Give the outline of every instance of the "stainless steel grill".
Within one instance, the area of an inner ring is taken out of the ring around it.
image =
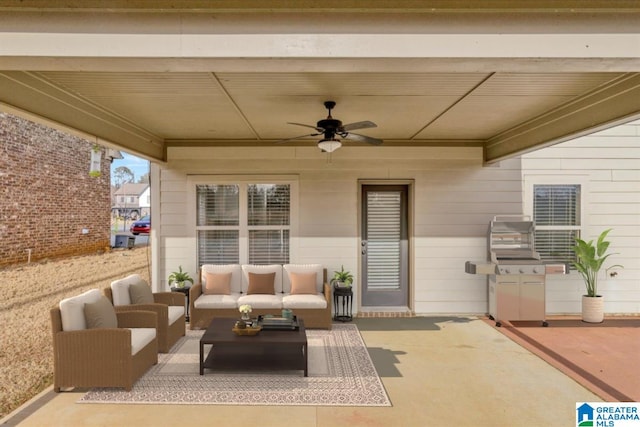
[[[565,264],[544,264],[535,249],[535,225],[529,216],[497,215],[490,223],[488,233],[488,262],[483,263],[465,262],[465,272],[472,274],[488,274],[488,289],[489,315],[491,319],[496,321],[496,326],[501,326],[501,321],[526,320],[540,320],[543,326],[547,326],[545,301],[546,285],[546,274],[558,274],[567,273]]]

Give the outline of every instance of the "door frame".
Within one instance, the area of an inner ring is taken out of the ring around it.
[[[356,298],[357,310],[361,311],[363,307],[362,302],[362,291],[363,285],[361,281],[361,274],[363,266],[363,260],[361,250],[363,238],[362,233],[363,211],[362,207],[363,199],[363,186],[370,185],[392,186],[397,185],[402,185],[407,187],[407,229],[408,237],[407,272],[408,276],[407,302],[406,308],[413,312],[414,308],[414,275],[413,271],[414,259],[414,195],[415,179],[358,179],[357,224],[357,253],[358,275],[357,279],[359,284]],[[398,308],[405,308],[403,306]]]

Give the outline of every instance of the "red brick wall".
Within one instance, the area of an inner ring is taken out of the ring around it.
[[[31,261],[62,256],[92,253],[110,247],[110,163],[103,156],[101,164],[101,176],[96,178],[89,176],[91,142],[9,114],[0,113],[0,265],[26,263],[31,248]],[[89,230],[89,234],[81,234],[84,228]]]

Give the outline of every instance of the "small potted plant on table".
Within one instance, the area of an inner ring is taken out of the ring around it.
[[[353,275],[349,271],[345,271],[343,264],[340,271],[334,271],[334,276],[332,280],[331,279],[331,284],[336,288],[348,288],[352,286],[353,280]]]
[[[189,282],[193,285],[193,280],[190,276],[188,272],[181,271],[183,267],[179,266],[179,270],[171,273],[168,278],[168,282],[171,287],[175,282],[175,287],[181,289],[185,287],[185,282]]]

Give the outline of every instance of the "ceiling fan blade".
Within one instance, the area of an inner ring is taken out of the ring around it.
[[[342,137],[356,141],[363,142],[374,145],[379,145],[383,143],[382,139],[375,138],[363,135],[353,133],[349,133],[346,135]]]
[[[378,126],[374,123],[370,121],[359,121],[361,122],[356,122],[344,125],[341,128],[341,130],[347,131],[361,129],[370,128],[374,128]]]
[[[286,122],[289,124],[301,126],[310,128],[314,129],[319,132],[323,132],[324,130],[324,129],[316,127],[316,126],[304,124],[292,122]]]
[[[294,140],[303,138],[317,136],[322,134],[319,133],[315,133],[311,134],[307,134],[294,137],[281,140],[277,141],[276,144],[279,144]]]

